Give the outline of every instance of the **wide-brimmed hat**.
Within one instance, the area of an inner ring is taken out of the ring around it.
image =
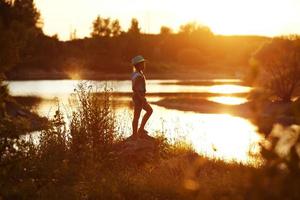
[[[143,62],[147,61],[146,60],[143,56],[139,55],[137,56],[133,58],[132,57],[131,64],[135,66],[137,64]]]

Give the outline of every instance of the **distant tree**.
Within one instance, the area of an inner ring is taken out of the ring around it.
[[[251,60],[252,65],[257,68],[257,80],[260,86],[270,92],[270,94],[276,97],[280,100],[285,102],[290,101],[294,93],[300,86],[300,37],[296,36],[291,37],[285,37],[275,38],[270,41],[266,43],[260,48],[256,51]]]
[[[180,27],[179,33],[182,34],[191,36],[193,35],[202,36],[212,36],[213,34],[209,27],[201,25],[196,22],[192,22],[185,24],[181,26]]]
[[[93,23],[93,30],[91,34],[92,37],[97,37],[110,36],[108,35],[107,34],[107,29],[109,29],[108,24],[108,23],[110,20],[109,18],[105,19],[104,19],[99,16],[98,15],[94,22]]]
[[[179,33],[189,35],[194,32],[198,29],[198,24],[194,22],[190,22],[192,23],[188,23],[180,26]]]
[[[138,20],[135,18],[134,17],[131,21],[131,25],[129,29],[128,28],[128,33],[134,35],[139,35],[140,33],[140,29]]]
[[[59,37],[57,33],[53,35],[50,37],[56,40],[59,40]]]
[[[115,19],[117,20],[112,21],[111,26],[111,33],[113,37],[119,36],[121,33],[121,27],[119,21],[120,20]]]
[[[162,26],[160,30],[160,34],[163,35],[168,35],[172,34],[172,29],[171,28],[166,26]]]
[[[93,37],[112,37],[119,36],[121,33],[121,28],[120,24],[118,20],[113,20],[112,22],[110,18],[102,18],[99,16],[97,16],[93,23],[93,29],[91,35]]]

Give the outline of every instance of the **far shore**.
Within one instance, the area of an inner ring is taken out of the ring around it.
[[[99,71],[75,72],[51,71],[29,71],[31,70],[24,72],[13,71],[6,74],[7,80],[63,80],[67,79],[74,80],[130,80],[131,71],[125,72],[115,73]],[[198,80],[203,79],[201,80],[222,79],[240,79],[242,78],[234,74],[219,73],[202,71],[172,72],[173,71],[163,72],[147,72],[147,69],[145,72],[147,79],[158,80],[158,79],[167,80]]]

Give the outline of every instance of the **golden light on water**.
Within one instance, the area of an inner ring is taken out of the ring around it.
[[[211,93],[228,94],[243,93],[247,93],[251,91],[251,89],[250,87],[234,85],[227,84],[225,85],[217,85],[211,86],[209,90]]]
[[[239,105],[247,102],[247,99],[246,98],[236,97],[232,97],[222,96],[220,97],[209,97],[208,100],[213,102],[229,105]]]
[[[233,116],[229,114],[210,114],[190,112],[185,112],[167,109],[152,105],[155,111],[150,119],[148,129],[151,133],[155,133],[158,130],[163,130],[160,127],[163,121],[164,136],[170,139],[175,138],[178,140],[184,140],[194,148],[199,154],[215,159],[220,159],[229,162],[233,161],[256,166],[260,164],[261,161],[259,155],[260,148],[259,144],[263,139],[257,132],[257,127],[248,120],[240,117]],[[124,110],[124,114],[126,108],[119,108]]]
[[[255,157],[250,156],[253,155],[258,155],[260,150],[259,142],[263,140],[260,135],[256,133],[257,129],[252,123],[247,120],[237,117],[232,116],[227,114],[213,114],[211,115],[207,115],[208,120],[205,121],[195,134],[191,134],[191,138],[192,143],[195,148],[199,153],[209,157],[214,158],[221,159],[227,161],[234,161],[257,165],[260,161]],[[201,139],[199,138],[199,134],[202,134]]]

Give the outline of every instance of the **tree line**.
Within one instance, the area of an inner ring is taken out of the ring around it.
[[[91,36],[83,39],[76,39],[76,31],[72,35],[72,40],[64,42],[59,40],[56,34],[52,37],[44,35],[41,29],[42,23],[40,19],[40,15],[32,0],[19,0],[14,2],[5,0],[1,0],[1,21],[5,22],[1,29],[1,35],[2,43],[12,44],[1,49],[1,69],[8,65],[6,72],[7,78],[18,78],[25,79],[32,78],[33,74],[40,72],[55,77],[54,73],[61,73],[78,69],[85,71],[94,71],[104,73],[130,73],[130,59],[137,54],[141,54],[148,58],[149,62],[148,72],[162,74],[167,72],[194,71],[214,71],[217,69],[225,72],[229,71],[232,73],[237,70],[243,70],[247,68],[249,56],[263,41],[268,39],[264,37],[248,36],[240,36],[230,37],[214,35],[208,27],[200,25],[194,22],[188,23],[181,26],[179,31],[175,33],[170,27],[162,26],[160,34],[146,34],[142,32],[139,23],[137,19],[132,19],[131,25],[127,31],[124,31],[117,19],[105,18],[98,16],[91,22],[92,26]],[[23,29],[15,30],[15,24],[22,24]],[[21,45],[16,45],[16,37]],[[20,13],[24,14],[20,18]],[[2,44],[0,48],[6,46]],[[21,7],[24,11],[20,12]]]

